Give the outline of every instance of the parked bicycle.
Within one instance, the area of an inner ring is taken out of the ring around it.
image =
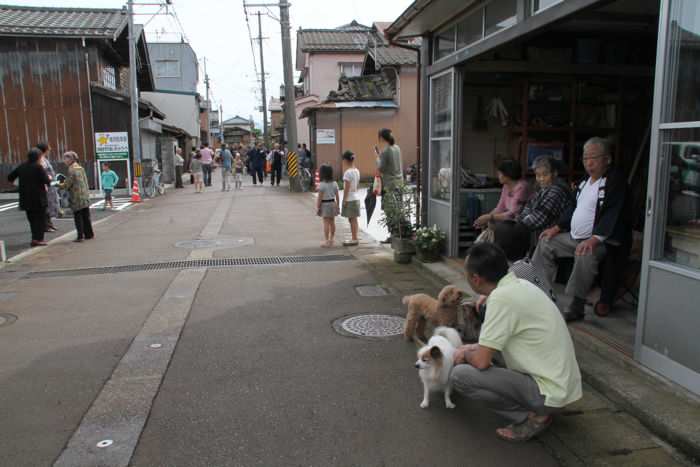
[[[160,179],[161,175],[161,171],[155,166],[152,171],[148,175],[144,174],[144,195],[148,198],[153,198],[159,195],[164,195],[166,190],[165,186]]]

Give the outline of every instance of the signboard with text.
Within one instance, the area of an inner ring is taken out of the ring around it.
[[[316,129],[316,144],[336,144],[335,133],[335,129]]]
[[[128,160],[129,156],[129,138],[127,132],[100,132],[95,133],[96,157],[99,160]]]

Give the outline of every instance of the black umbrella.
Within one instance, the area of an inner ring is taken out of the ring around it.
[[[364,202],[366,210],[367,220],[367,225],[369,225],[372,215],[376,207],[377,202],[377,198],[374,190],[370,188],[367,192]]]

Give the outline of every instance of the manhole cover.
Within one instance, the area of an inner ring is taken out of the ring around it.
[[[399,316],[380,314],[361,314],[340,318],[334,322],[334,327],[340,334],[358,337],[377,338],[395,336],[403,333],[405,319]]]
[[[362,285],[354,287],[358,295],[364,297],[375,297],[384,296],[388,295],[388,291],[384,288],[380,286],[374,285]]]
[[[0,313],[0,327],[12,325],[17,319],[17,316],[14,315],[9,313]]]
[[[231,248],[235,248],[254,244],[254,239],[249,237],[242,237],[240,238],[205,239],[188,240],[177,242],[175,246],[180,248],[191,249],[196,249],[213,248],[218,249]]]

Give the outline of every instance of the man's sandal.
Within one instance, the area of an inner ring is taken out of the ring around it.
[[[550,415],[544,422],[538,422],[529,417],[526,421],[519,424],[511,424],[505,428],[511,430],[512,436],[505,436],[497,430],[497,435],[503,440],[510,442],[526,442],[540,434],[550,426],[553,420],[553,419]]]

